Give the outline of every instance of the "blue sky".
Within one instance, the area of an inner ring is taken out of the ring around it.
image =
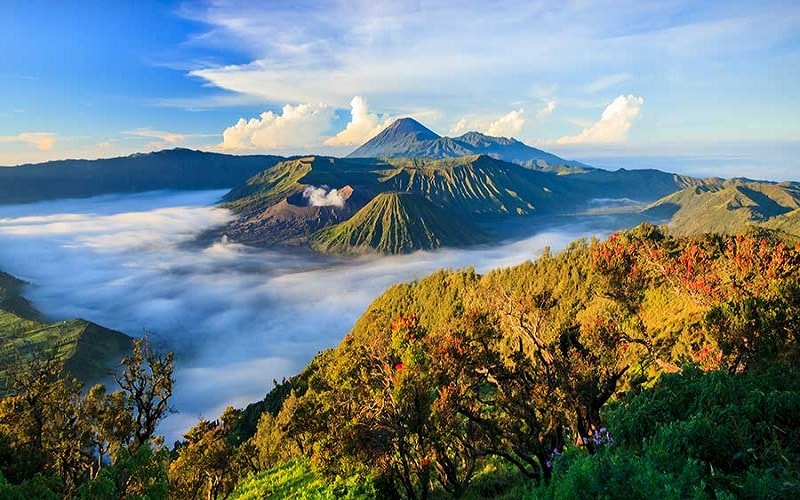
[[[703,2],[663,1],[487,2],[321,1],[105,2],[85,0],[78,2],[7,0],[0,6],[0,165],[73,157],[93,158],[180,146],[235,153],[259,152],[344,154],[398,116],[413,116],[441,134],[456,135],[474,129],[495,135],[511,136],[571,158],[676,157],[734,149],[762,158],[777,148],[784,151],[800,144],[800,10],[798,2]],[[798,168],[794,155],[782,155],[784,168]]]

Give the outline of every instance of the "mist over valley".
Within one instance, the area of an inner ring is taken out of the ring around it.
[[[420,278],[440,268],[458,269],[472,265],[479,273],[536,258],[547,245],[557,251],[575,238],[605,235],[638,222],[638,216],[567,216],[544,219],[526,218],[506,223],[502,233],[523,235],[513,240],[467,249],[444,249],[392,256],[339,257],[314,255],[311,251],[258,249],[219,240],[207,245],[198,243],[196,236],[230,222],[232,213],[215,205],[226,191],[154,192],[0,206],[0,260],[5,271],[28,282],[24,294],[52,321],[80,317],[137,337],[147,330],[160,349],[176,351],[176,392],[173,403],[178,412],[165,420],[161,430],[174,441],[201,417],[214,418],[228,405],[242,406],[259,399],[272,388],[272,381],[297,374],[318,351],[337,345],[371,301],[392,284]]]

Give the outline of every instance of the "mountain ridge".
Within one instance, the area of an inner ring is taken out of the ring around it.
[[[457,137],[440,136],[412,118],[402,118],[395,121],[375,136],[347,155],[347,158],[359,158],[414,157],[439,159],[481,154],[518,164],[531,169],[562,172],[577,169],[588,169],[592,168],[579,162],[566,160],[553,154],[527,145],[513,138],[489,136],[475,131],[468,132]]]
[[[755,227],[779,230],[800,238],[800,218],[795,215],[800,209],[800,183],[790,182],[778,183],[735,178],[708,183],[704,185],[690,186],[656,201],[644,211],[648,214],[669,219],[669,225],[676,234],[690,234],[709,231],[727,233],[732,233]]]
[[[25,361],[39,353],[47,353],[51,348],[64,363],[65,370],[74,376],[85,381],[98,381],[107,376],[109,372],[123,356],[128,354],[132,346],[132,338],[122,333],[80,318],[65,321],[47,322],[22,294],[25,282],[0,271],[0,342],[4,348],[0,350],[0,382],[4,377],[4,371],[20,360]]]
[[[61,160],[10,167],[0,167],[0,204],[23,203],[62,198],[81,198],[114,193],[131,193],[166,189],[177,190],[226,189],[244,181],[260,171],[281,161],[283,157],[271,155],[253,155],[237,156],[178,148],[146,153],[141,153],[111,158],[91,160]]]

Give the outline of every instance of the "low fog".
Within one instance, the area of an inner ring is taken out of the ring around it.
[[[474,266],[478,272],[513,265],[538,256],[546,245],[558,250],[581,236],[603,236],[625,224],[620,219],[608,216],[586,216],[579,219],[560,218],[534,224],[534,219],[520,219],[513,224],[531,237],[486,248],[421,252],[405,256],[348,259],[316,257],[303,252],[256,250],[222,240],[204,248],[194,243],[194,236],[231,220],[229,211],[213,207],[224,191],[184,193],[158,192],[0,207],[0,268],[31,283],[25,293],[51,321],[80,317],[137,337],[148,330],[158,344],[177,353],[176,384],[173,405],[179,412],[167,418],[161,428],[171,443],[200,418],[217,418],[227,404],[239,407],[262,398],[271,388],[273,380],[297,374],[318,351],[336,345],[370,302],[391,284],[423,277],[436,269]]]

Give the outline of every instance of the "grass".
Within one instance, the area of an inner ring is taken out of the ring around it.
[[[66,371],[84,381],[98,381],[107,375],[110,367],[129,351],[131,346],[131,338],[119,332],[111,330],[82,319],[49,323],[43,321],[39,314],[21,294],[23,282],[4,273],[0,273],[0,356],[0,379],[3,379],[6,371],[12,365],[29,361],[34,355],[54,349],[57,355],[65,364]]]
[[[229,497],[232,500],[253,500],[267,498],[325,500],[377,498],[371,482],[368,478],[359,476],[328,478],[314,471],[307,459],[298,458],[283,463],[274,468],[250,477],[239,483]]]

